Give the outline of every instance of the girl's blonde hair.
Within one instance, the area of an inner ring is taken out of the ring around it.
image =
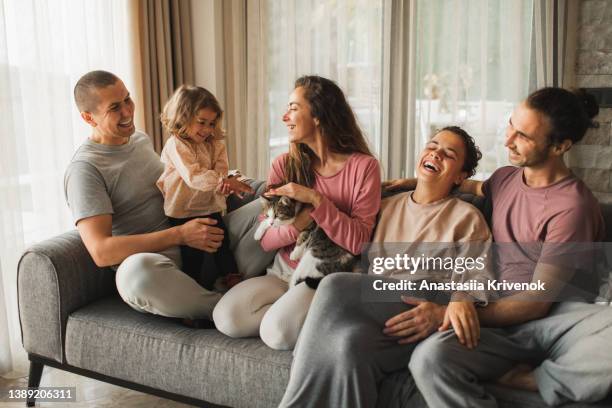
[[[160,117],[162,124],[168,133],[181,137],[185,137],[187,129],[199,110],[204,109],[209,109],[217,113],[217,117],[213,137],[216,139],[223,139],[225,132],[222,127],[223,111],[215,96],[209,91],[203,87],[188,85],[181,85],[174,93],[165,105]]]

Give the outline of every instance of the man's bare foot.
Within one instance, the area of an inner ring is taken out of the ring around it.
[[[497,383],[512,388],[526,390],[536,392],[538,391],[538,386],[533,371],[533,367],[526,364],[518,364],[498,379]]]

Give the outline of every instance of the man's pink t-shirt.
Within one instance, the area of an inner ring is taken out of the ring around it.
[[[498,275],[500,281],[504,279],[514,282],[530,282],[536,264],[545,254],[546,248],[562,248],[561,243],[585,243],[601,240],[604,235],[604,224],[598,202],[586,185],[573,174],[551,185],[540,188],[532,188],[525,184],[522,168],[507,166],[499,169],[484,183],[483,188],[486,197],[491,200],[493,207],[491,227],[495,243],[518,243],[519,250],[509,251],[500,250],[505,246],[499,246]]]
[[[325,232],[332,241],[343,248],[356,255],[361,253],[363,244],[370,242],[381,200],[381,179],[379,163],[374,157],[359,153],[355,153],[350,156],[342,169],[334,175],[327,177],[316,174],[313,188],[324,196],[321,204],[311,212],[311,217]],[[269,228],[260,240],[262,248],[266,251],[280,249],[280,254],[289,266],[295,269],[299,262],[288,259],[300,232],[292,224],[275,228]],[[284,174],[284,164],[288,154],[283,154],[275,159],[272,164],[267,181],[268,185],[279,184],[283,182]]]

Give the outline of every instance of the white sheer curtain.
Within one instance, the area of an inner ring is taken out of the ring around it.
[[[267,116],[264,121],[270,142],[270,159],[287,150],[287,131],[281,120],[296,78],[302,75],[315,74],[335,80],[343,90],[369,140],[372,149],[379,153],[381,141],[382,65],[383,35],[383,0],[290,0],[284,1],[266,0],[264,23],[266,28],[265,39],[266,61],[265,84],[267,95]]]
[[[478,176],[485,177],[498,167],[508,163],[504,146],[504,133],[508,118],[515,104],[528,94],[531,73],[535,72],[535,60],[532,56],[534,9],[533,0],[500,1],[496,0],[417,0],[416,37],[416,69],[415,82],[416,92],[415,148],[407,154],[417,155],[434,129],[449,125],[460,125],[475,138],[483,153]],[[415,169],[406,169],[409,175]]]
[[[129,89],[135,89],[133,81],[129,3],[121,0],[62,0],[44,1],[0,0],[0,147],[0,272],[0,375],[21,374],[25,371],[26,357],[21,345],[16,296],[16,275],[18,258],[28,245],[73,228],[63,195],[63,173],[75,149],[89,134],[89,127],[81,121],[72,99],[72,88],[81,75],[93,69],[106,69],[123,78]]]

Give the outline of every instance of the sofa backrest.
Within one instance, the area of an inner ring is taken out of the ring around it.
[[[264,181],[251,179],[244,179],[243,181],[251,186],[255,190],[254,194],[245,195],[242,199],[230,194],[227,203],[228,211],[231,211],[254,200],[265,191],[266,185]],[[486,220],[490,224],[492,208],[490,203],[483,198],[469,194],[459,193],[455,193],[459,198],[474,205],[484,214]],[[605,226],[605,235],[604,242],[612,242],[612,203],[600,203]],[[389,196],[408,190],[400,190],[392,193],[383,193],[383,197]]]

